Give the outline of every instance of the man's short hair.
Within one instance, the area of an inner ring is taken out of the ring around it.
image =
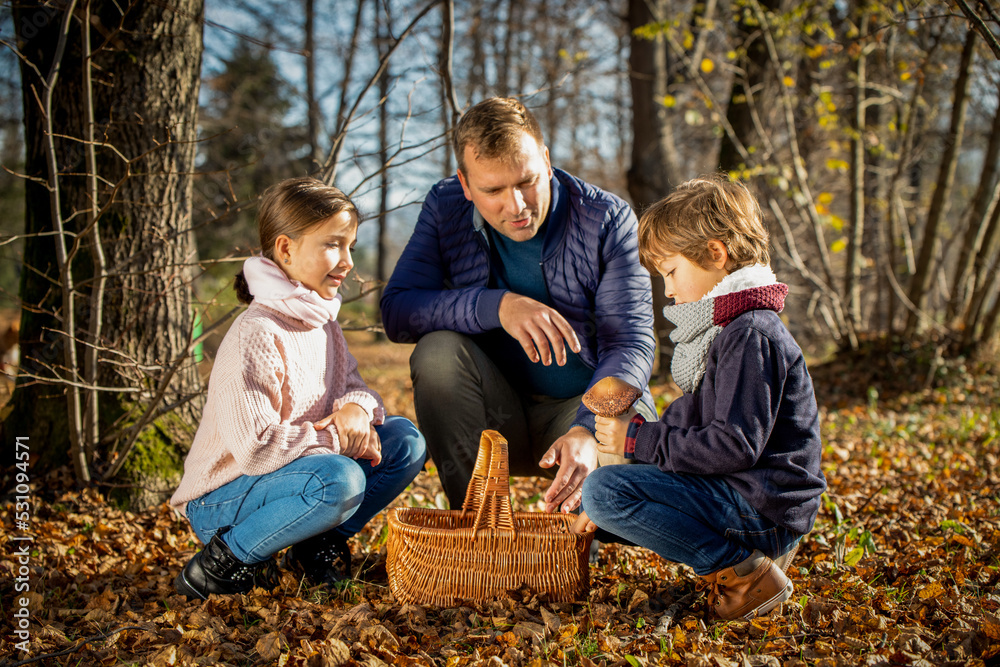
[[[475,105],[464,114],[454,129],[453,136],[453,145],[459,169],[465,171],[464,150],[466,146],[471,146],[477,158],[512,160],[520,154],[520,141],[522,133],[526,133],[537,141],[539,147],[544,145],[541,128],[533,114],[520,102],[513,98],[492,97],[484,100]]]
[[[727,267],[731,271],[755,264],[769,264],[769,235],[757,200],[744,184],[724,174],[713,174],[692,179],[678,186],[673,193],[650,207],[641,216],[638,229],[640,261],[651,274],[657,275],[656,265],[669,254],[679,254],[702,267],[706,267],[712,262],[707,242],[714,240],[723,242],[731,259]]]

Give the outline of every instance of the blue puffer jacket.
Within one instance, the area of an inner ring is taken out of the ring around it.
[[[543,271],[553,307],[565,317],[581,341],[580,359],[595,370],[590,386],[606,376],[615,376],[644,389],[643,402],[652,407],[648,386],[654,355],[653,317],[650,278],[638,261],[637,219],[625,201],[554,168],[552,182],[552,200],[543,252]],[[457,176],[441,180],[429,191],[414,230],[383,293],[381,308],[386,335],[395,342],[413,343],[425,334],[440,329],[473,335],[500,328],[499,305],[506,290],[489,288],[490,252],[482,218],[466,198]],[[575,423],[594,429],[593,415],[581,405]]]

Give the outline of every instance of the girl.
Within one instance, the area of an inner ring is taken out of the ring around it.
[[[425,457],[425,440],[409,420],[385,416],[381,398],[364,384],[336,318],[343,298],[337,292],[353,265],[351,256],[359,223],[357,207],[338,189],[311,178],[293,178],[280,183],[263,194],[258,215],[262,257],[249,257],[235,281],[237,296],[250,307],[237,317],[221,344],[211,374],[204,415],[185,463],[185,473],[170,505],[185,515],[206,547],[194,556],[175,580],[176,589],[190,598],[250,591],[255,585],[272,589],[279,583],[273,554],[291,545],[283,564],[315,584],[332,584],[350,576],[349,538],[395,498],[421,470]]]

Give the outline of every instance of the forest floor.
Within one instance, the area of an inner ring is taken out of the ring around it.
[[[599,564],[590,568],[590,595],[575,603],[552,603],[524,588],[490,604],[450,608],[398,604],[389,590],[385,568],[387,524],[383,513],[353,540],[355,579],[338,590],[309,589],[285,572],[280,590],[191,602],[175,593],[172,579],[200,546],[186,522],[164,505],[141,512],[120,511],[91,490],[73,492],[68,469],[34,483],[28,533],[15,526],[14,495],[4,496],[0,509],[4,530],[0,540],[0,665],[91,665],[493,665],[683,665],[695,667],[887,665],[1000,665],[1000,394],[993,369],[935,362],[934,347],[914,350],[874,348],[811,368],[821,407],[828,489],[813,532],[806,538],[789,572],[795,587],[794,597],[771,615],[749,621],[717,622],[708,613],[692,572],[636,547],[603,545]],[[352,347],[371,385],[381,392],[390,411],[413,418],[405,347],[354,340]],[[395,505],[432,507],[444,500],[430,462]],[[514,508],[537,510],[542,484],[530,478],[512,481]],[[673,384],[653,387],[662,404],[678,393]],[[26,634],[19,636],[20,614],[28,616]],[[4,492],[15,488],[8,474]]]

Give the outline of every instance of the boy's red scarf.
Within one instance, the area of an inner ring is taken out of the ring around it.
[[[769,268],[758,265],[737,270],[729,275],[705,297],[698,301],[664,307],[664,316],[677,327],[669,336],[675,345],[671,366],[672,378],[685,393],[693,393],[700,384],[705,371],[708,352],[714,339],[722,329],[740,315],[750,310],[765,309],[781,313],[788,290],[787,285],[777,282]]]

